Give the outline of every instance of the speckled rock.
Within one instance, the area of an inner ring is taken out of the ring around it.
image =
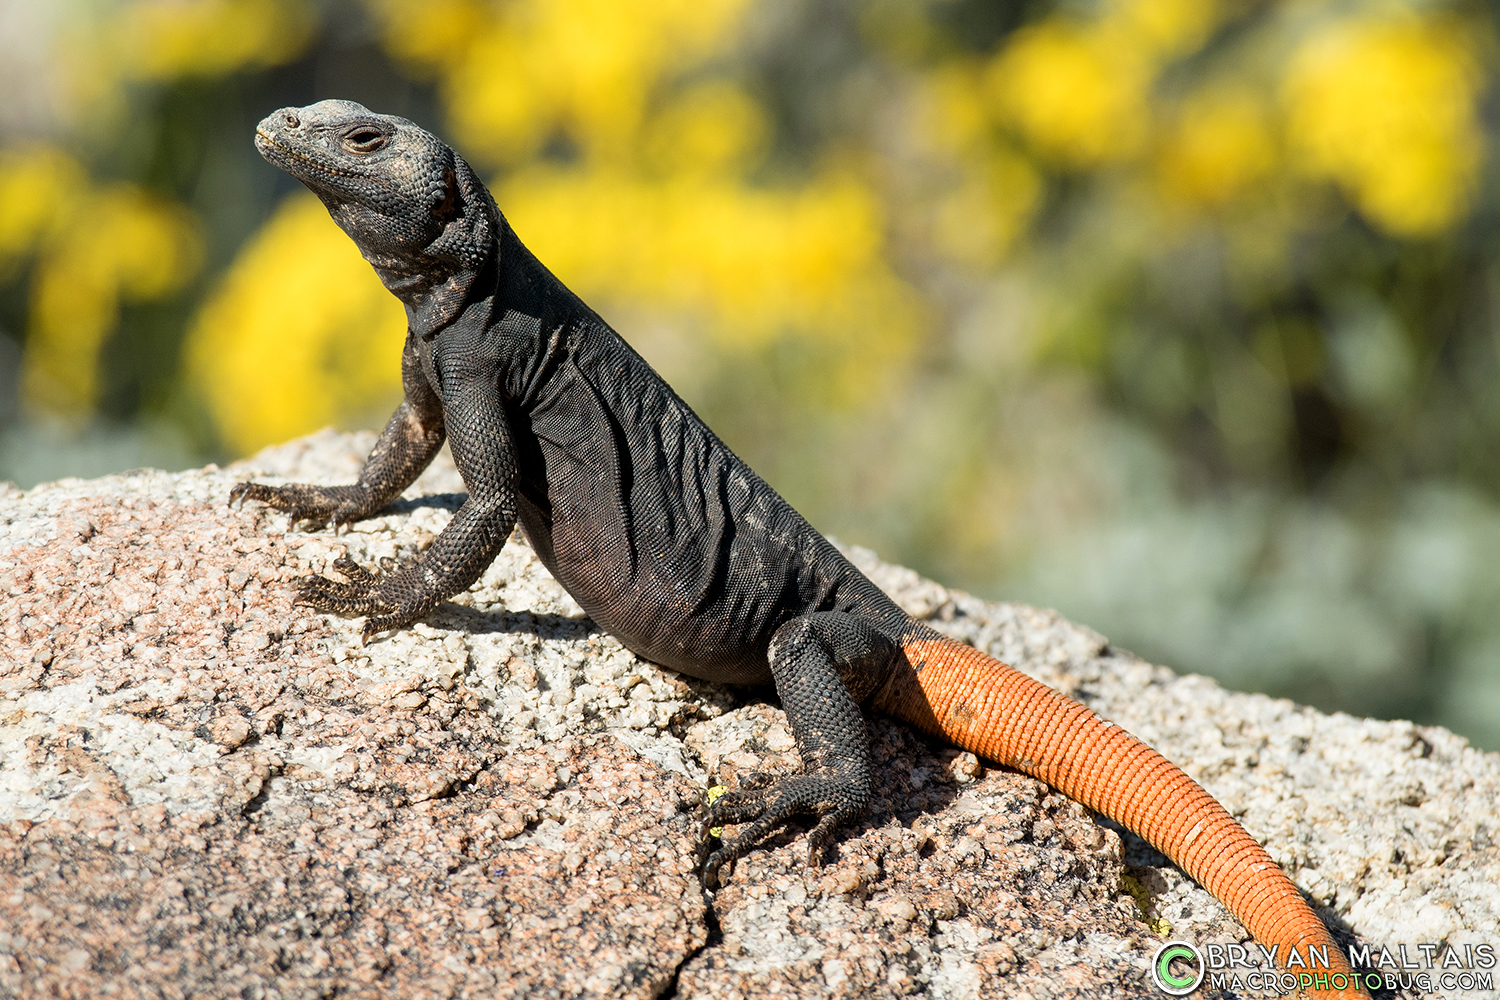
[[[740,862],[711,899],[694,876],[697,811],[708,786],[783,772],[796,763],[786,719],[763,695],[677,677],[638,659],[593,626],[517,537],[475,587],[415,627],[361,646],[357,623],[292,606],[290,582],[346,553],[361,562],[408,557],[432,539],[461,502],[462,484],[446,455],[389,511],[342,534],[289,532],[282,514],[224,506],[229,487],[244,478],[350,482],[371,438],[322,432],[225,469],[139,473],[0,491],[0,993],[30,997],[976,997],[1153,996],[1145,969],[1162,931],[1201,942],[1246,939],[1220,905],[1142,843],[1033,780],[931,743],[889,720],[873,721],[877,799],[865,820],[841,833],[821,867],[807,867],[805,829],[795,826]],[[1371,945],[1500,943],[1500,851],[1495,842],[1500,762],[1442,729],[1333,716],[1152,667],[1048,611],[979,602],[854,550],[853,558],[911,611],[1101,710],[1177,760],[1231,809],[1352,939]]]

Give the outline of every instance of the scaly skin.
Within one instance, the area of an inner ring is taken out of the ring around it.
[[[518,522],[538,556],[596,622],[644,658],[687,674],[730,684],[775,684],[798,747],[804,773],[724,794],[705,813],[704,828],[745,824],[702,862],[705,886],[716,886],[719,872],[795,815],[817,817],[807,843],[814,862],[839,826],[861,814],[871,798],[871,753],[861,706],[891,713],[954,743],[1037,776],[1137,832],[1211,890],[1268,946],[1323,946],[1348,974],[1326,931],[1270,858],[1210,796],[1165,759],[1084,707],[912,620],[724,445],[624,341],[528,253],[469,166],[441,141],[411,123],[346,102],[330,101],[268,115],[257,130],[257,149],[312,190],[407,309],[409,331],[402,358],[404,395],[354,486],[238,484],[230,495],[285,510],[296,523],[339,525],[372,515],[409,486],[446,440],[468,490],[467,500],[419,560],[374,572],[342,557],[331,566],[340,578],[310,576],[299,583],[299,601],[325,611],[366,616],[362,635],[407,626],[479,579]]]
[[[1328,955],[1328,974],[1350,977],[1353,971],[1330,934],[1305,903],[1300,893],[1267,853],[1210,794],[1165,757],[1093,711],[979,651],[942,636],[914,637],[903,645],[907,668],[896,673],[873,701],[873,707],[982,756],[1028,773],[1137,833],[1222,901],[1262,945],[1278,947],[1278,954]],[[1366,996],[1362,989],[1324,990],[1319,996]]]

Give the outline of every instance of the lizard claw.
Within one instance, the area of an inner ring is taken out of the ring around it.
[[[260,484],[249,482],[240,482],[231,488],[228,497],[228,506],[233,508],[237,505],[242,510],[247,500],[254,500],[266,502],[270,489]]]
[[[335,560],[331,568],[346,578],[341,580],[318,575],[305,576],[296,583],[297,593],[296,602],[327,612],[347,614],[380,614],[395,611],[397,607],[378,592],[382,578],[343,555]]]
[[[300,484],[273,486],[243,481],[230,490],[229,502],[232,507],[237,501],[242,508],[245,501],[254,500],[288,514],[290,530],[305,525],[311,530],[331,526],[337,531],[337,527],[370,515],[377,508],[367,490],[361,486],[329,487]]]
[[[374,585],[380,577],[375,573],[365,568],[344,554],[337,557],[332,565],[333,569],[343,575],[355,584]]]
[[[357,563],[345,554],[335,559],[330,568],[345,578],[336,579],[320,575],[309,575],[297,581],[296,603],[327,613],[367,616],[361,631],[361,646],[365,645],[377,633],[401,628],[421,618],[432,606],[396,599],[403,594],[400,580],[393,580],[394,572],[377,573]]]
[[[724,838],[720,848],[704,856],[701,871],[704,887],[711,890],[718,885],[720,870],[747,854],[769,833],[796,815],[815,815],[819,820],[808,836],[808,864],[815,867],[820,864],[825,848],[839,826],[862,811],[868,800],[868,790],[839,776],[815,773],[793,776],[767,785],[764,779],[755,783],[761,787],[730,792],[719,797],[705,812],[700,835],[700,855],[706,851],[710,828],[741,823],[747,823],[749,828],[731,840]]]
[[[367,645],[371,638],[377,634],[399,628],[411,622],[413,618],[398,613],[368,617],[361,631],[361,646]]]

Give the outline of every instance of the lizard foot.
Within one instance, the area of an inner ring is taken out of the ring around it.
[[[436,602],[415,600],[408,570],[380,573],[369,570],[345,556],[339,556],[332,565],[332,569],[344,576],[344,581],[318,575],[307,576],[298,581],[296,602],[327,613],[368,616],[361,633],[363,642],[375,633],[402,627],[420,619]]]
[[[330,613],[353,614],[388,613],[395,610],[395,605],[381,596],[378,589],[383,577],[361,566],[346,556],[339,556],[332,565],[332,569],[346,578],[339,580],[319,575],[311,575],[298,580],[296,602]]]
[[[701,866],[704,886],[711,890],[717,888],[719,871],[750,852],[770,832],[797,815],[814,815],[820,818],[808,837],[809,865],[816,866],[820,861],[825,847],[838,827],[864,810],[869,798],[869,790],[844,776],[825,774],[810,774],[787,778],[764,787],[743,789],[726,793],[713,802],[705,813],[701,853],[706,853],[708,829],[747,822],[749,828],[705,857]]]
[[[326,487],[298,484],[273,486],[243,481],[232,488],[229,495],[230,506],[252,500],[288,513],[291,528],[305,523],[310,529],[328,525],[334,527],[367,517],[374,512],[370,507],[367,491],[358,486]]]

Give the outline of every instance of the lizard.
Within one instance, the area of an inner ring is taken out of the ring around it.
[[[297,601],[323,612],[365,616],[361,638],[408,626],[477,581],[518,525],[543,564],[595,622],[644,659],[691,676],[737,685],[774,685],[794,736],[802,772],[720,795],[703,813],[702,829],[738,826],[737,836],[700,851],[704,887],[716,888],[722,870],[795,816],[812,816],[808,863],[817,864],[836,830],[861,814],[871,797],[871,754],[864,711],[882,712],[985,758],[1034,776],[1143,837],[1220,900],[1264,946],[1328,956],[1328,972],[1348,986],[1325,993],[1365,997],[1331,935],[1269,853],[1204,789],[1163,755],[1082,704],[909,616],[725,445],[629,344],[526,249],[473,169],[443,141],[405,119],[374,113],[353,102],[332,100],[273,112],[258,125],[254,143],[264,158],[310,188],[406,310],[408,327],[400,361],[404,397],[378,438],[355,484],[347,486],[237,484],[229,503],[256,501],[288,513],[291,524],[340,526],[375,514],[409,487],[446,441],[468,493],[450,521],[417,559],[373,571],[342,555],[331,564],[337,576],[311,575],[297,582]]]

